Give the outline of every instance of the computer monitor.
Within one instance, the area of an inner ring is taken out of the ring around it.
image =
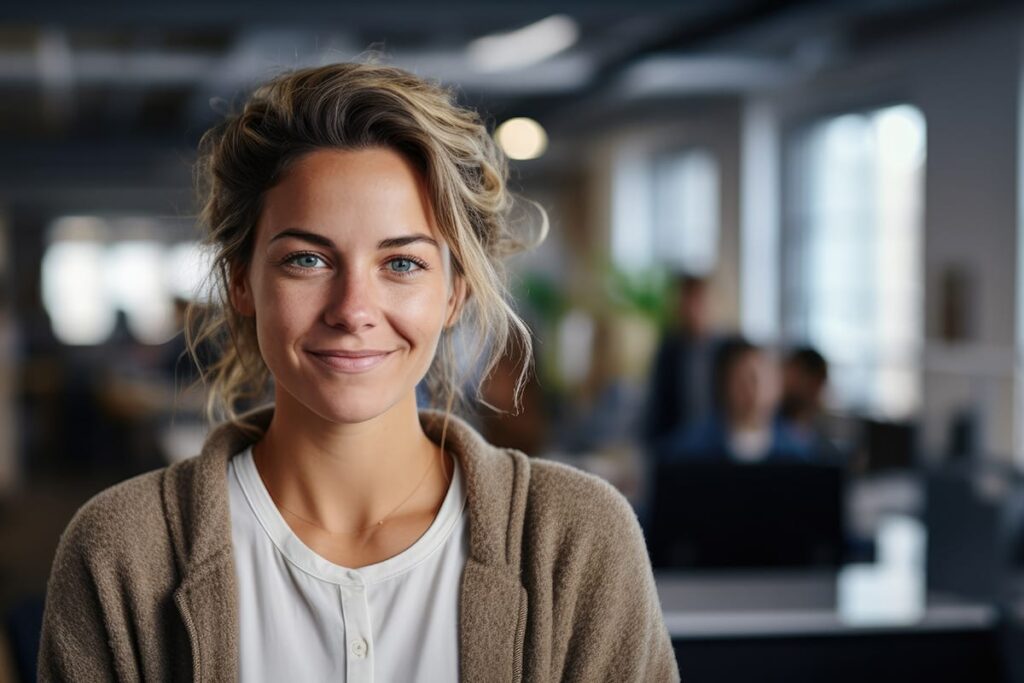
[[[990,601],[998,598],[1003,575],[1007,570],[1008,542],[1004,501],[997,497],[986,499],[975,478],[982,476],[981,472],[954,466],[930,470],[925,477],[925,522],[928,534],[926,561],[928,589],[932,592]],[[989,472],[990,477],[999,476]]]
[[[786,567],[837,567],[841,563],[844,543],[844,515],[843,474],[839,466],[791,464],[668,463],[658,466],[655,475],[650,525],[648,531],[652,564],[659,569],[781,568]]]
[[[873,473],[887,471],[913,469],[916,463],[917,439],[917,426],[911,422],[894,422],[868,419],[863,422],[863,442],[867,458],[865,471]]]

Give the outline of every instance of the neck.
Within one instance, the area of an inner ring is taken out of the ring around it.
[[[253,448],[262,478],[278,504],[325,529],[343,531],[370,527],[392,512],[414,489],[426,471],[440,460],[439,448],[425,435],[419,422],[414,393],[373,420],[353,424],[341,424],[324,419],[282,392],[277,393],[273,418],[264,436]]]

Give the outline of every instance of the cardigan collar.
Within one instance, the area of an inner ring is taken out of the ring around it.
[[[521,668],[527,597],[519,578],[521,542],[530,461],[520,453],[493,447],[460,418],[448,416],[438,411],[420,411],[420,420],[427,436],[444,447],[459,459],[465,477],[469,520],[469,554],[461,586],[459,637],[464,679],[517,680]],[[238,651],[237,595],[228,613],[216,613],[207,608],[213,595],[237,592],[232,545],[227,476],[228,459],[258,439],[270,424],[274,408],[264,407],[241,416],[237,422],[220,425],[210,433],[199,456],[167,467],[163,482],[163,501],[176,561],[182,580],[174,598],[192,644],[194,681],[236,679]],[[466,661],[491,662],[492,671],[466,671]]]

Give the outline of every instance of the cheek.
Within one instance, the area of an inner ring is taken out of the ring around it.
[[[256,320],[261,346],[265,353],[271,351],[271,347],[286,344],[297,335],[306,331],[320,310],[320,293],[310,288],[298,288],[285,286],[281,284],[270,284],[255,293],[256,313]]]
[[[424,287],[415,289],[399,290],[389,296],[388,308],[392,313],[392,323],[403,336],[415,338],[409,340],[421,344],[436,343],[436,338],[440,336],[447,313],[447,292],[437,287]]]

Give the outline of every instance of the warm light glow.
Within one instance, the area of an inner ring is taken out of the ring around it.
[[[107,222],[97,216],[64,216],[52,221],[50,232],[50,239],[55,242],[80,240],[81,241],[103,241],[109,233]]]
[[[528,118],[514,118],[506,121],[498,127],[495,134],[498,142],[509,158],[517,160],[525,160],[537,158],[543,154],[547,146],[547,134],[538,122]]]
[[[51,319],[54,333],[63,343],[87,345],[99,343],[107,338],[114,329],[115,321],[115,309],[105,287],[103,276],[104,247],[99,243],[83,241],[66,241],[51,245],[44,254],[42,262],[42,294],[44,303]]]
[[[468,47],[468,59],[476,70],[482,72],[496,72],[517,69],[539,63],[567,49],[577,41],[579,34],[579,27],[572,18],[565,15],[553,15],[532,24],[511,32],[485,36],[471,42]]]

